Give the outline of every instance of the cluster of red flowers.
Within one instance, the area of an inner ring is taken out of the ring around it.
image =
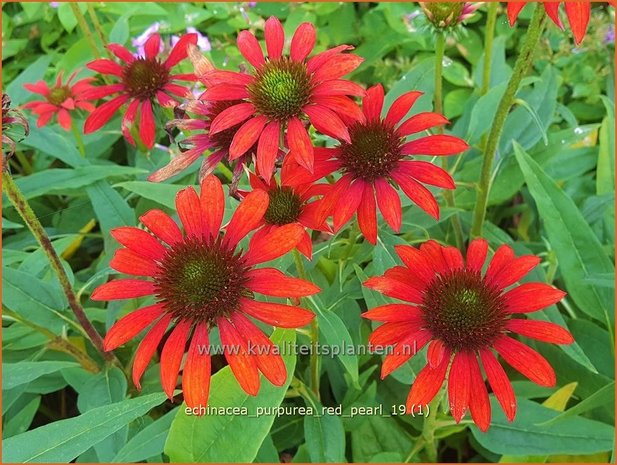
[[[449,135],[421,134],[449,122],[443,115],[431,112],[409,114],[421,93],[413,90],[398,97],[384,113],[384,89],[380,84],[366,89],[344,78],[363,62],[346,44],[312,55],[317,35],[312,23],[301,24],[291,38],[289,51],[285,53],[285,33],[279,20],[273,17],[264,23],[265,53],[256,36],[245,30],[238,35],[237,46],[250,67],[241,73],[215,69],[210,65],[196,67],[194,74],[174,74],[173,69],[191,53],[197,35],[185,34],[164,57],[159,34],[153,34],[144,45],[144,56],[136,56],[118,43],[107,46],[119,61],[98,58],[87,66],[114,83],[94,87],[90,78],[64,84],[60,76],[52,90],[43,81],[27,88],[44,96],[47,101],[28,104],[43,125],[56,113],[63,128],[71,127],[70,111],[77,108],[90,111],[83,132],[100,130],[122,107],[121,133],[133,145],[137,135],[144,147],[153,148],[161,116],[155,107],[184,107],[188,116],[170,122],[181,131],[194,131],[181,142],[188,148],[150,178],[153,182],[168,179],[206,154],[200,174],[201,191],[186,187],[176,197],[176,209],[181,225],[161,210],[150,210],[139,219],[145,228],[125,227],[111,231],[121,246],[109,265],[118,272],[142,278],[115,279],[95,289],[91,299],[104,301],[153,297],[154,302],[121,318],[105,337],[105,348],[111,351],[149,328],[134,357],[133,379],[136,386],[163,339],[160,374],[163,389],[171,399],[181,370],[184,399],[191,408],[207,404],[211,371],[211,356],[199,349],[208,345],[210,332],[217,327],[228,364],[246,393],[257,395],[261,372],[273,385],[282,386],[289,377],[278,351],[247,352],[250,344],[272,346],[272,342],[251,319],[281,328],[300,328],[316,316],[298,305],[299,299],[321,291],[316,285],[269,267],[258,267],[295,249],[312,259],[312,231],[329,234],[336,233],[355,216],[365,239],[375,245],[378,235],[377,208],[393,231],[401,230],[402,214],[400,191],[429,215],[439,218],[439,204],[426,185],[453,190],[456,184],[447,171],[417,156],[453,156],[469,148],[463,139]],[[363,317],[385,323],[372,332],[370,344],[395,348],[383,361],[382,376],[388,375],[412,357],[405,346],[427,347],[427,364],[412,385],[407,407],[430,402],[448,376],[448,398],[454,419],[459,422],[468,408],[475,423],[484,431],[490,425],[490,405],[481,366],[492,390],[511,421],[517,409],[512,387],[496,355],[533,381],[545,386],[555,385],[555,374],[543,356],[509,336],[513,333],[560,345],[572,342],[570,334],[558,325],[513,316],[539,310],[560,301],[564,293],[544,283],[515,284],[540,262],[534,255],[516,258],[510,246],[499,246],[484,272],[489,244],[480,238],[470,242],[465,261],[460,250],[429,241],[419,247],[399,246],[396,251],[403,264],[363,284],[405,304],[393,303],[369,310]],[[251,192],[237,191],[240,201],[227,224],[223,225],[226,196],[222,183],[211,173],[220,161],[235,163],[237,177],[253,162],[255,172],[249,172]],[[197,99],[180,81],[201,81],[207,88]],[[313,146],[313,132],[332,137],[336,143],[329,148]],[[255,294],[292,301],[292,305],[258,299]],[[94,110],[91,101],[114,96]],[[569,14],[576,7],[565,5]]]

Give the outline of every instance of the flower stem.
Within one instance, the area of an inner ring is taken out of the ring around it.
[[[435,439],[435,432],[437,428],[437,414],[444,391],[440,391],[433,399],[428,406],[428,410],[424,419],[424,423],[422,432],[422,436],[425,442],[425,449],[429,462],[433,463],[437,463],[438,455],[437,445]]]
[[[86,153],[85,148],[81,134],[74,120],[72,120],[71,126],[72,132],[76,140],[79,151],[82,157],[85,158]]]
[[[481,236],[486,213],[490,187],[492,166],[509,112],[520,84],[532,61],[535,50],[539,41],[544,24],[545,15],[543,5],[536,4],[534,13],[530,23],[522,49],[515,63],[514,69],[502,98],[498,106],[497,111],[490,130],[485,149],[478,189],[471,232],[472,238]]]
[[[312,348],[310,356],[310,383],[311,389],[316,397],[320,400],[320,361],[317,352],[317,348],[319,341],[319,330],[317,318],[313,318],[311,322],[310,331],[311,344]],[[301,279],[308,280],[300,252],[296,249],[293,249],[293,254],[296,268]]]
[[[41,246],[58,278],[59,282],[71,308],[79,323],[86,333],[95,347],[106,361],[118,364],[120,367],[120,363],[112,352],[106,352],[103,347],[103,340],[86,315],[84,310],[73,290],[71,284],[61,261],[54,248],[47,234],[25,198],[9,173],[4,172],[2,176],[2,187],[8,198],[14,206],[34,236]]]
[[[483,95],[487,93],[490,87],[491,67],[496,20],[498,4],[497,2],[490,2],[488,6],[488,11],[485,36],[483,72],[482,87],[481,85],[480,95]]]
[[[101,43],[101,44],[105,44],[106,40],[105,41],[105,36],[101,25],[99,21],[94,8],[91,3],[87,3],[87,8],[88,14],[91,20],[95,30]],[[113,59],[113,55],[106,47],[105,50],[108,56]]]
[[[443,115],[443,61],[445,53],[445,34],[441,31],[436,32],[435,59],[435,74],[434,105],[435,113]],[[455,241],[457,248],[462,249],[464,242],[464,237],[461,223],[458,214],[454,214],[451,218],[451,222],[453,227],[455,237]],[[443,194],[447,206],[451,208],[455,208],[455,202],[453,192],[444,189]],[[448,161],[447,157],[442,157],[442,166],[445,171],[448,171]],[[443,127],[439,127],[438,132],[443,134]]]
[[[91,48],[96,59],[102,58],[101,56],[92,32],[89,27],[86,20],[79,7],[78,3],[70,2],[70,6],[81,30],[88,42]]]

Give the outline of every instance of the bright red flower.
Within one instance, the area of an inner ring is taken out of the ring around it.
[[[24,88],[32,92],[42,95],[45,99],[41,101],[34,101],[26,103],[23,107],[29,109],[38,116],[37,127],[41,127],[46,125],[54,115],[57,115],[58,123],[67,131],[71,129],[72,122],[70,112],[75,110],[80,109],[90,112],[95,109],[94,105],[88,101],[92,99],[85,94],[94,87],[90,84],[95,78],[85,78],[71,84],[77,73],[75,72],[71,74],[66,83],[62,83],[63,73],[59,72],[55,84],[51,89],[47,83],[41,80],[33,84],[24,84]]]
[[[577,45],[581,43],[586,33],[590,17],[591,2],[565,1],[565,8],[566,14]],[[555,24],[563,30],[564,26],[559,16],[559,7],[561,2],[548,2],[543,2],[546,13]],[[511,27],[515,22],[520,12],[527,2],[507,2],[507,13]]]
[[[254,173],[249,173],[250,183],[254,190],[261,190],[267,193],[269,197],[269,204],[262,222],[262,227],[254,233],[254,237],[265,236],[288,224],[298,224],[304,228],[321,231],[328,232],[329,228],[326,222],[317,218],[317,214],[320,200],[314,198],[323,196],[332,187],[328,184],[305,184],[297,185],[290,181],[290,171],[285,166],[281,172],[281,180],[280,185],[273,179],[266,183]],[[312,256],[312,241],[310,233],[305,231],[302,239],[296,248],[310,260]]]
[[[443,115],[427,112],[417,114],[401,122],[422,93],[415,91],[404,94],[394,101],[385,118],[381,117],[385,90],[380,84],[368,89],[363,100],[363,115],[361,120],[349,126],[350,141],[341,140],[337,148],[316,148],[314,178],[322,177],[340,169],[343,174],[323,200],[320,213],[325,217],[333,213],[334,230],[338,231],[357,212],[359,227],[369,242],[375,245],[377,238],[376,208],[378,207],[387,223],[396,231],[400,229],[402,212],[400,199],[393,182],[415,203],[433,217],[439,218],[439,206],[433,195],[422,183],[453,190],[456,184],[448,173],[430,162],[407,159],[413,155],[453,155],[464,151],[469,147],[465,141],[450,135],[430,135],[406,142],[408,136],[449,122]],[[307,173],[301,180],[305,181],[311,178]]]
[[[109,265],[117,271],[150,279],[116,279],[98,287],[92,294],[92,300],[122,300],[154,295],[157,303],[132,312],[117,322],[105,337],[105,350],[111,350],[123,344],[152,324],[136,351],[133,369],[133,382],[140,388],[140,379],[169,326],[173,327],[163,347],[161,355],[161,383],[166,394],[172,398],[186,346],[190,341],[182,382],[185,401],[189,407],[205,406],[208,398],[211,367],[210,355],[203,350],[208,344],[208,331],[217,325],[225,356],[233,373],[244,390],[251,395],[256,395],[260,386],[259,370],[273,384],[279,386],[285,383],[287,375],[283,360],[270,341],[247,316],[252,317],[271,325],[286,328],[302,327],[313,319],[314,313],[296,306],[254,300],[254,293],[281,298],[297,298],[318,293],[320,289],[308,281],[290,277],[273,268],[254,268],[259,264],[275,259],[296,247],[305,232],[298,224],[285,225],[265,236],[252,237],[246,250],[239,249],[238,243],[252,230],[260,225],[268,207],[268,195],[260,190],[249,194],[237,207],[230,221],[220,234],[225,202],[223,187],[215,176],[207,176],[202,183],[200,196],[190,187],[180,191],[176,200],[177,211],[185,234],[168,215],[159,210],[150,210],[139,219],[152,233],[133,227],[124,227],[113,230],[112,235],[125,247],[118,250]],[[260,348],[251,353],[246,349],[250,343]]]
[[[240,101],[215,117],[210,128],[211,136],[242,123],[232,140],[229,159],[237,159],[257,143],[257,160],[261,166],[260,173],[268,179],[273,171],[276,158],[278,154],[280,134],[283,129],[287,136],[286,143],[291,155],[302,165],[311,171],[313,166],[313,147],[303,119],[307,118],[316,129],[324,134],[346,140],[350,140],[345,122],[350,122],[355,104],[348,96],[363,95],[364,91],[360,86],[340,78],[358,67],[363,60],[356,55],[343,53],[354,48],[347,45],[342,45],[307,58],[313,49],[316,39],[315,27],[309,23],[304,23],[299,26],[292,37],[289,55],[283,55],[285,39],[282,25],[276,17],[270,17],[265,24],[266,58],[256,37],[248,31],[243,31],[239,34],[237,42],[240,52],[254,68],[251,74],[214,70],[200,77],[208,88],[202,98],[208,101]]]
[[[89,91],[86,95],[93,100],[117,94],[115,97],[99,106],[87,119],[84,126],[84,134],[96,131],[109,121],[122,105],[128,104],[122,122],[122,132],[126,140],[133,145],[135,144],[130,129],[139,111],[139,135],[144,145],[151,149],[155,144],[155,126],[153,110],[153,103],[155,99],[161,106],[175,106],[179,103],[176,97],[187,97],[191,92],[189,88],[176,84],[177,80],[190,81],[196,78],[191,74],[172,74],[171,71],[174,66],[187,57],[187,45],[197,43],[197,34],[187,34],[181,37],[163,62],[159,57],[161,39],[157,33],[151,35],[144,45],[145,57],[136,57],[120,44],[109,44],[107,47],[123,64],[107,59],[97,59],[86,66],[99,73],[111,76],[119,81],[115,84],[100,86]]]
[[[480,359],[489,383],[508,419],[512,421],[516,412],[516,399],[511,385],[493,350],[515,369],[537,384],[550,387],[556,384],[555,374],[549,363],[537,352],[511,337],[512,333],[550,343],[569,344],[574,340],[568,331],[554,323],[518,318],[512,316],[537,311],[560,301],[565,293],[545,283],[527,283],[511,287],[537,265],[541,259],[533,255],[516,257],[511,247],[504,245],[498,248],[488,265],[486,272],[482,273],[488,250],[487,241],[477,238],[469,246],[465,264],[460,252],[455,247],[445,247],[432,240],[422,244],[419,249],[409,246],[397,246],[395,250],[405,265],[389,269],[383,276],[369,278],[363,285],[386,295],[412,304],[389,304],[372,309],[363,315],[367,319],[385,322],[369,336],[369,343],[376,346],[394,346],[393,352],[385,357],[381,373],[382,378],[394,371],[428,343],[427,364],[416,377],[407,400],[407,411],[430,402],[440,390],[450,365],[448,380],[448,397],[452,414],[458,423],[469,408],[473,420],[483,432],[489,428],[491,414],[488,394],[480,369]]]

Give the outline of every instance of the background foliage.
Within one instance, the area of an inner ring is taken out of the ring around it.
[[[550,282],[569,292],[563,303],[531,317],[547,319],[568,327],[578,343],[557,348],[528,341],[555,366],[559,385],[554,389],[541,388],[512,374],[520,408],[514,423],[508,423],[498,407],[493,405],[494,424],[487,434],[480,433],[474,425],[445,422],[437,431],[442,461],[610,461],[614,447],[614,239],[615,235],[614,160],[614,42],[609,39],[615,11],[604,4],[595,4],[587,37],[577,49],[568,35],[549,25],[535,61],[533,73],[524,81],[505,127],[491,193],[485,235],[492,245],[511,243],[518,254],[531,252],[542,256],[544,265],[530,279]],[[416,446],[423,419],[391,415],[392,406],[402,404],[425,355],[421,354],[384,381],[379,381],[380,357],[348,355],[323,359],[321,404],[333,406],[384,406],[384,416],[288,416],[252,418],[232,416],[198,419],[186,416],[160,392],[157,363],[148,369],[138,394],[121,369],[103,367],[74,319],[44,255],[9,203],[3,198],[3,457],[5,462],[38,461],[120,462],[151,461],[344,462],[420,461]],[[111,303],[106,309],[88,299],[91,290],[107,279],[114,243],[108,234],[111,227],[136,224],[136,217],[153,207],[171,211],[176,191],[195,182],[198,166],[162,185],[145,182],[147,175],[168,162],[173,147],[164,138],[147,156],[122,140],[117,119],[97,133],[83,137],[87,156],[81,157],[74,136],[55,125],[37,129],[21,143],[10,165],[19,185],[47,230],[91,319],[103,334],[119,316],[137,307],[135,303]],[[207,54],[217,67],[236,69],[242,60],[234,41],[238,30],[263,26],[263,20],[272,14],[283,20],[288,35],[304,20],[316,24],[320,49],[347,42],[366,60],[351,78],[367,86],[382,82],[387,91],[386,106],[408,89],[425,91],[414,110],[430,111],[434,77],[433,35],[412,3],[227,3],[106,3],[91,6],[109,41],[127,44],[154,22],[161,22],[161,34],[178,34],[192,25],[208,36],[213,49]],[[404,200],[403,234],[397,236],[382,227],[377,248],[355,240],[356,231],[348,227],[330,240],[316,244],[313,262],[308,264],[310,278],[325,290],[312,301],[318,316],[322,343],[363,344],[371,328],[359,315],[363,309],[383,303],[382,296],[360,286],[362,280],[394,266],[393,246],[400,243],[418,243],[430,237],[451,242],[448,219],[454,211],[444,207],[438,223]],[[453,123],[449,129],[474,147],[462,156],[457,173],[456,201],[465,230],[469,230],[480,164],[478,145],[489,129],[519,46],[529,12],[523,11],[518,28],[510,28],[503,13],[498,18],[489,93],[479,98],[486,13],[483,7],[447,43],[445,68],[445,114]],[[68,3],[3,3],[2,87],[17,106],[32,98],[22,85],[42,78],[51,82],[59,71],[84,70],[93,53]],[[306,402],[292,383],[287,393],[265,383],[256,399],[243,393],[226,367],[213,377],[211,406],[302,406]],[[89,354],[95,368],[59,350],[57,336]],[[308,357],[285,360],[300,380],[308,376]],[[277,330],[273,340],[309,343],[305,334]],[[125,365],[129,365],[135,342],[116,351]],[[276,263],[281,270],[292,267],[290,256]],[[160,113],[161,123],[171,116]]]

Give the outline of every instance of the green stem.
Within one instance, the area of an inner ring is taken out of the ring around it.
[[[92,50],[94,55],[98,60],[101,56],[92,32],[89,27],[86,20],[79,7],[78,3],[70,2],[70,6],[81,30],[88,42]]]
[[[72,286],[60,259],[53,246],[47,234],[25,198],[9,173],[4,172],[2,176],[2,187],[8,198],[22,218],[40,245],[47,256],[50,263],[57,276],[62,289],[75,316],[95,347],[106,361],[120,364],[113,352],[105,352],[103,345],[103,340],[86,315],[84,309],[73,291]]]
[[[311,344],[312,348],[310,358],[310,383],[311,389],[316,397],[320,400],[320,361],[317,352],[317,348],[319,341],[319,329],[316,316],[311,322],[310,331]],[[296,268],[301,279],[307,280],[307,276],[301,256],[297,249],[293,249],[293,254]]]
[[[72,132],[76,140],[79,151],[82,157],[85,158],[86,153],[85,148],[81,134],[74,120],[73,118],[71,126]]]
[[[480,91],[480,95],[483,95],[487,93],[490,87],[491,66],[496,20],[497,14],[498,2],[490,2],[488,6],[488,13],[486,26],[484,54],[483,73],[482,86]]]
[[[446,41],[445,34],[439,30],[436,34],[435,55],[435,74],[434,105],[435,113],[443,114],[443,62],[445,54],[445,49]],[[451,218],[451,222],[453,227],[455,238],[456,247],[462,250],[464,242],[464,237],[461,223],[458,214],[454,214]],[[455,208],[455,201],[453,192],[444,189],[443,194],[447,206],[451,208]],[[447,157],[442,157],[442,166],[444,170],[448,171],[448,161]],[[438,132],[443,134],[443,127],[439,127]]]
[[[88,13],[101,44],[105,44],[106,40],[102,27],[99,21],[94,8],[91,3],[87,3],[87,9]],[[105,50],[108,56],[113,59],[113,55],[106,47]]]
[[[438,452],[435,437],[435,432],[437,428],[437,414],[443,393],[443,391],[440,391],[429,404],[428,413],[424,419],[424,423],[422,432],[422,436],[425,442],[425,449],[429,462],[433,463],[437,463],[438,457]]]
[[[516,93],[523,78],[527,72],[532,61],[534,53],[540,38],[544,23],[545,13],[542,5],[537,4],[527,32],[525,40],[504,94],[500,102],[487,139],[481,171],[471,233],[472,237],[477,237],[481,236],[485,218],[490,188],[492,166],[509,112],[515,98]]]

